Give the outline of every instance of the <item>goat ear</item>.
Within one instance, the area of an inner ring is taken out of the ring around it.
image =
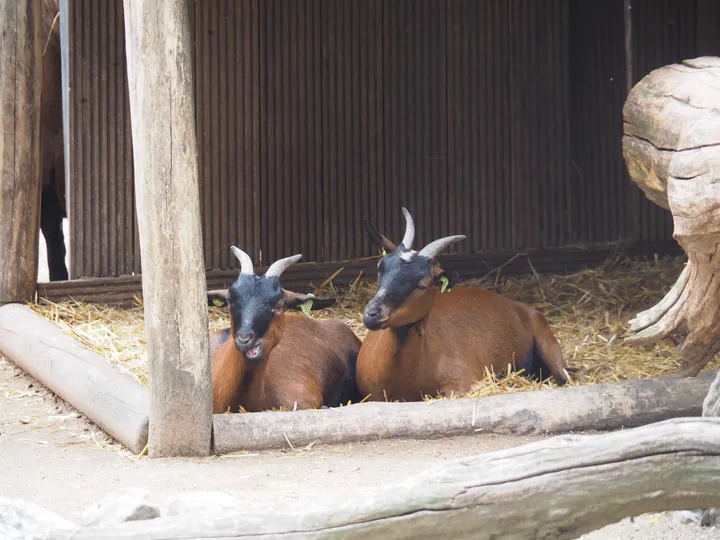
[[[284,304],[287,309],[292,309],[304,311],[324,309],[333,305],[336,303],[336,298],[320,298],[306,294],[297,293],[283,289],[284,297]],[[305,309],[302,305],[306,305]]]
[[[228,292],[225,288],[221,290],[208,290],[207,293],[208,305],[216,307],[222,307],[226,306],[229,302]]]
[[[367,218],[363,220],[365,228],[371,242],[381,251],[383,250],[387,253],[393,253],[396,249],[396,245],[378,231],[370,221]]]

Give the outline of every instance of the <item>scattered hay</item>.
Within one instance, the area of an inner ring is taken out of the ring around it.
[[[680,366],[673,343],[661,343],[649,346],[630,346],[623,342],[627,332],[627,322],[639,312],[652,306],[662,298],[675,282],[685,263],[685,257],[667,257],[650,260],[630,259],[623,255],[616,255],[597,268],[566,275],[534,275],[518,277],[502,277],[500,270],[491,272],[485,278],[463,283],[457,286],[479,286],[536,307],[546,316],[561,344],[570,370],[571,385],[614,382],[622,380],[655,377],[674,373]],[[136,298],[137,307],[127,309],[74,302],[54,303],[46,301],[30,306],[38,313],[59,325],[65,331],[146,386],[147,382],[143,312],[141,298]],[[321,296],[337,295],[337,305],[320,312],[312,312],[311,316],[320,319],[338,319],[349,325],[362,340],[367,332],[362,323],[362,310],[374,294],[375,283],[358,279],[347,291],[337,291],[331,281],[315,294]],[[531,382],[516,372],[502,377],[490,373],[486,379],[477,383],[469,395],[474,397],[555,387],[555,382]],[[219,330],[229,325],[229,315],[221,308],[209,308],[210,331]],[[720,363],[716,359],[707,368],[718,369]]]
[[[141,297],[135,297],[136,307],[130,308],[123,308],[70,301],[59,303],[44,300],[28,306],[37,313],[58,325],[63,331],[78,340],[81,344],[105,358],[114,366],[131,376],[142,385],[147,386],[148,375],[142,301]],[[212,332],[228,326],[229,318],[221,308],[209,308],[209,327]]]

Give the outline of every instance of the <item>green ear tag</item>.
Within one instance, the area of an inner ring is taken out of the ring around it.
[[[444,275],[440,277],[441,285],[440,292],[443,293],[445,292],[449,284],[449,279],[445,276]]]
[[[224,303],[220,300],[216,298],[213,298],[213,305],[216,307],[221,307],[223,304]]]
[[[311,311],[313,305],[313,301],[310,299],[308,300],[302,304],[300,306],[301,311],[307,316],[308,316],[310,311]],[[312,293],[308,296],[315,297]]]

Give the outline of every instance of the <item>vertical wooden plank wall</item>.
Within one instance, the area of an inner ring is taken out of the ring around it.
[[[633,31],[633,73],[636,83],[653,70],[668,64],[696,56],[697,45],[696,38],[696,29],[697,3],[684,0],[633,0],[632,9]],[[637,214],[636,229],[632,231],[634,239],[655,241],[672,235],[672,215],[667,211],[652,203],[645,196],[640,196],[636,206],[628,209],[629,214]],[[715,54],[720,54],[718,49]]]
[[[321,86],[312,90],[320,92],[321,109],[319,119],[314,119],[310,126],[310,133],[319,133],[321,138],[320,153],[312,158],[309,169],[311,173],[318,172],[322,182],[318,211],[310,213],[310,219],[323,221],[320,256],[325,260],[341,260],[351,258],[368,251],[362,220],[367,217],[384,230],[387,224],[385,205],[387,184],[386,180],[383,114],[389,112],[384,108],[383,5],[382,0],[323,0],[320,6],[321,25],[319,29],[322,50],[320,58],[308,60],[308,74],[316,74],[319,66]],[[320,157],[320,170],[313,162]]]
[[[405,223],[400,210],[403,205],[408,207],[417,223],[415,246],[421,246],[431,240],[448,233],[448,159],[447,114],[448,109],[446,52],[446,3],[432,0],[398,0],[384,3],[384,66],[383,81],[386,197],[384,210],[388,234],[395,239],[402,239]],[[372,254],[372,250],[367,241],[359,253]]]
[[[335,261],[372,255],[361,224],[366,216],[394,239],[403,233],[400,205],[408,205],[418,221],[418,244],[447,233],[466,233],[469,239],[452,250],[467,253],[631,239],[661,241],[672,237],[668,214],[637,195],[626,174],[620,144],[625,87],[622,0],[500,0],[204,0],[195,4],[194,19],[197,123],[205,262],[208,269],[237,267],[228,249],[233,242],[251,253],[258,264],[301,251],[305,261]],[[121,2],[69,1],[69,145],[72,276],[122,276],[140,271],[132,182],[132,162]],[[650,69],[719,48],[720,44],[695,11],[718,15],[708,0],[634,0],[634,75],[639,81]]]
[[[634,185],[628,177],[621,150],[621,141],[623,130],[622,108],[626,98],[623,0],[576,0],[570,3],[570,48],[569,59],[571,142],[571,192],[572,210],[576,226],[571,229],[570,241],[575,242],[596,237],[600,242],[633,238],[630,207]]]
[[[229,249],[230,244],[236,244],[258,261],[260,256],[260,214],[258,205],[260,198],[260,97],[261,70],[258,50],[260,46],[260,2],[256,0],[212,0],[195,3],[194,20],[195,45],[196,121],[205,263],[207,267],[228,268],[236,262]]]
[[[482,2],[471,0],[448,0],[448,7],[448,149],[448,207],[449,228],[451,233],[462,232],[468,236],[466,241],[455,246],[458,251],[473,251],[502,249],[513,244],[512,165],[510,87],[511,30],[509,3],[505,0],[490,0]]]
[[[320,124],[322,107],[319,75],[320,45],[320,0],[299,0],[291,2],[280,0],[269,0],[260,2],[260,52],[261,66],[260,131],[259,138],[261,151],[260,244],[263,265],[282,257],[302,252],[304,261],[318,260],[321,250],[323,234],[322,197],[322,176],[319,159],[322,153]]]
[[[75,278],[90,276],[116,276],[140,272],[140,263],[134,202],[132,144],[130,124],[122,1],[97,2],[93,0],[74,0],[68,5],[69,77],[68,107],[69,127],[69,177],[68,208],[71,242],[71,275]]]
[[[510,49],[510,143],[512,159],[512,199],[513,231],[512,248],[534,248],[567,243],[566,233],[576,225],[567,219],[569,206],[567,196],[570,158],[569,137],[569,102],[567,89],[568,53],[568,2],[564,0],[547,0],[540,3],[529,0],[511,0],[509,4],[511,32]]]

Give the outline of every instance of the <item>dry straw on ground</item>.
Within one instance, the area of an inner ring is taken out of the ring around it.
[[[629,259],[622,255],[616,255],[597,268],[566,275],[534,275],[518,277],[503,277],[500,270],[491,272],[485,278],[464,283],[457,286],[480,286],[536,307],[547,317],[561,344],[570,369],[571,384],[601,383],[673,374],[680,365],[673,343],[663,343],[645,347],[631,346],[623,343],[629,319],[658,302],[674,283],[685,263],[685,257],[669,257],[650,260]],[[143,311],[138,297],[138,307],[127,309],[78,303],[71,301],[58,304],[43,302],[32,306],[35,311],[58,324],[65,331],[124,371],[128,372],[142,384],[147,384],[147,365],[145,354]],[[323,296],[338,295],[338,305],[320,312],[313,312],[312,317],[338,319],[350,325],[362,340],[366,332],[361,321],[362,310],[374,293],[375,283],[358,280],[348,291],[336,291],[331,282],[315,293]],[[478,382],[470,394],[476,396],[540,389],[554,386],[553,382],[533,383],[513,372],[509,377],[500,378],[493,374],[485,380]],[[210,308],[210,331],[218,330],[228,325],[228,316],[224,309]],[[716,359],[708,368],[717,369],[719,363]]]

